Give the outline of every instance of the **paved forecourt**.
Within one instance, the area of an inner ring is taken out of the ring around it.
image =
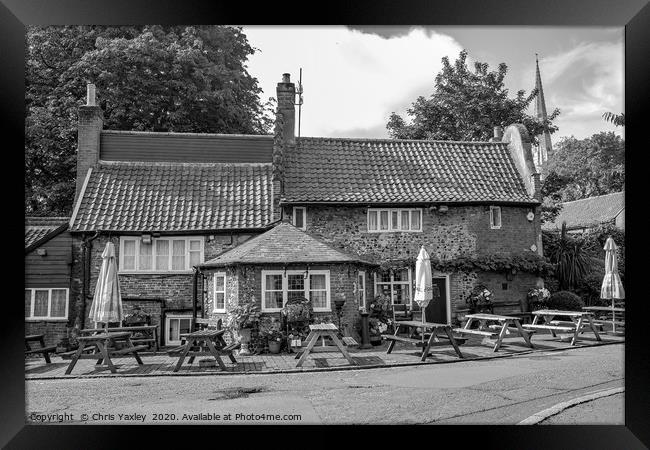
[[[217,367],[199,367],[200,357],[190,364],[186,362],[178,372],[173,372],[178,358],[169,356],[163,351],[155,353],[140,353],[144,364],[140,365],[129,355],[114,358],[113,362],[117,369],[117,373],[112,373],[104,366],[97,366],[94,359],[79,360],[70,375],[64,375],[70,361],[55,355],[51,357],[52,363],[47,365],[41,357],[25,358],[25,379],[60,379],[80,377],[163,376],[238,374],[281,373],[332,370],[342,370],[398,366],[404,366],[459,362],[487,358],[500,358],[525,353],[586,347],[624,342],[624,337],[601,334],[602,341],[598,342],[591,333],[582,334],[579,342],[573,346],[549,335],[536,333],[532,340],[535,348],[531,349],[522,341],[508,341],[495,353],[492,346],[483,344],[481,337],[469,337],[466,343],[460,346],[464,359],[460,359],[451,345],[434,346],[430,350],[430,355],[424,362],[420,361],[421,349],[414,346],[398,343],[390,354],[385,353],[389,345],[386,341],[379,346],[366,350],[347,348],[356,365],[351,365],[340,352],[324,352],[308,356],[302,367],[296,367],[295,353],[267,354],[244,356],[238,355],[236,364],[225,358],[226,371],[221,370]]]

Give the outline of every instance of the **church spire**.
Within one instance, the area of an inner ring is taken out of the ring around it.
[[[538,119],[546,121],[548,117],[547,114],[541,78],[537,52],[536,55],[536,79],[535,86],[537,90],[537,95],[535,99],[535,111]],[[543,163],[547,160],[548,156],[552,153],[552,147],[550,135],[547,129],[543,133],[537,136],[538,142],[539,142],[537,151],[535,157],[535,162],[539,169]]]

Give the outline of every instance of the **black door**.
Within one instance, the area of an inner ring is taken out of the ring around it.
[[[425,309],[425,317],[427,322],[441,323],[446,324],[447,322],[447,299],[446,278],[432,278],[433,298],[429,303]]]

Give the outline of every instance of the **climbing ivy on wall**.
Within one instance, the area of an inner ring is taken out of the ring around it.
[[[553,274],[554,265],[550,263],[544,258],[534,253],[529,254],[515,255],[510,256],[494,254],[474,257],[468,256],[462,256],[447,260],[442,260],[435,258],[431,258],[431,265],[432,269],[442,272],[449,272],[460,271],[464,272],[481,271],[503,272],[512,271],[512,270],[536,274],[541,276]],[[398,270],[415,266],[416,260],[415,256],[403,259],[395,260],[386,259],[375,262],[379,264],[379,270],[383,271],[392,270]]]

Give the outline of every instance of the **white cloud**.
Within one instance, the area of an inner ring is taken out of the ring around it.
[[[263,98],[276,97],[275,88],[283,73],[290,72],[292,81],[297,82],[300,68],[303,67],[304,104],[302,110],[301,134],[305,136],[348,136],[367,137],[386,137],[385,125],[392,110],[403,114],[418,95],[431,95],[435,75],[441,69],[441,58],[448,55],[453,62],[462,48],[452,37],[413,28],[407,35],[386,39],[375,34],[367,34],[340,26],[296,27],[243,26],[251,45],[261,50],[251,57],[248,65],[249,73],[257,77],[264,92]]]
[[[620,134],[622,130],[602,120],[602,114],[608,111],[619,113],[623,111],[623,97],[624,58],[622,41],[613,42],[581,43],[569,50],[540,60],[540,67],[547,109],[560,108],[562,114],[555,120],[559,128],[557,136],[565,136],[574,135],[579,138],[587,137],[599,131],[615,131]]]

